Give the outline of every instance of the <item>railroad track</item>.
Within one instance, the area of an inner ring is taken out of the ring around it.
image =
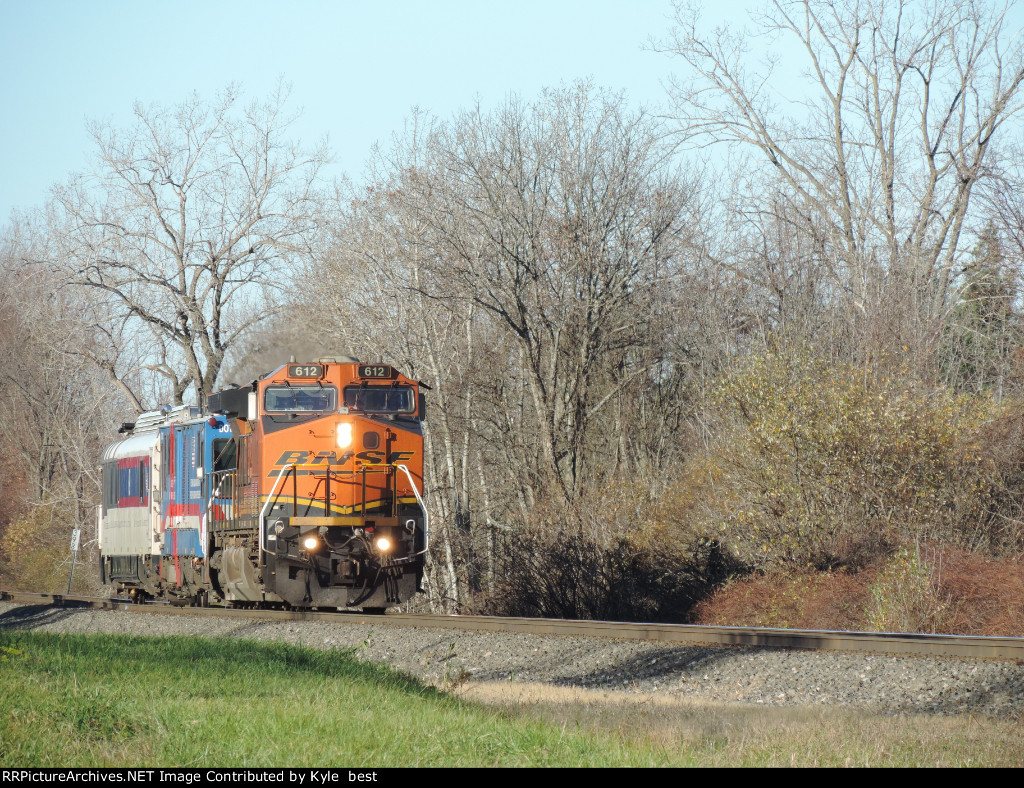
[[[419,614],[367,615],[363,613],[258,609],[179,607],[165,603],[139,604],[117,599],[0,590],[0,601],[26,605],[114,610],[137,614],[213,616],[260,620],[348,623],[369,623],[390,626],[502,632],[535,635],[567,636],[669,642],[678,644],[815,650],[820,651],[1024,661],[1024,638],[891,633],[854,632],[668,624]]]

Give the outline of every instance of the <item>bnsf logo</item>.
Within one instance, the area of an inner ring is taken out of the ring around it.
[[[346,463],[354,457],[368,464],[376,465],[385,462],[389,464],[403,461],[414,456],[415,451],[395,451],[390,453],[385,457],[385,452],[376,450],[361,451],[357,454],[351,451],[344,452],[340,457],[333,451],[322,451],[314,454],[308,451],[297,450],[284,452],[278,460],[274,463],[275,467],[292,464],[301,465],[341,465]]]

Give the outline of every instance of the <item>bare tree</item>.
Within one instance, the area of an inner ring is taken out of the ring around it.
[[[125,404],[116,396],[102,372],[91,365],[82,365],[80,356],[96,342],[93,335],[81,318],[85,306],[82,292],[62,286],[60,273],[39,264],[26,264],[26,260],[47,258],[45,228],[28,217],[19,217],[0,235],[0,454],[4,459],[0,471],[5,496],[0,515],[0,527],[6,527],[1,547],[9,560],[8,579],[40,585],[54,581],[57,565],[69,555],[66,548],[72,527],[84,529],[83,543],[88,551],[95,533],[94,505],[99,487],[97,458]]]
[[[646,314],[653,293],[665,286],[682,228],[688,190],[678,173],[669,163],[655,124],[641,113],[627,114],[622,100],[583,86],[548,93],[531,108],[512,101],[494,114],[466,113],[436,137],[437,159],[444,176],[410,194],[424,223],[433,228],[443,255],[438,275],[451,285],[436,297],[470,301],[498,325],[518,351],[519,368],[531,402],[530,424],[519,429],[534,428],[542,461],[540,479],[569,501],[579,497],[588,474],[588,435],[592,421],[645,366],[619,362],[645,335],[637,316]]]
[[[97,323],[107,340],[107,349],[92,356],[141,411],[147,398],[139,388],[139,370],[155,373],[169,383],[171,396],[179,404],[191,389],[198,401],[214,387],[227,354],[239,336],[273,312],[280,280],[315,244],[318,206],[317,177],[326,156],[323,146],[308,155],[283,137],[292,119],[286,113],[287,92],[282,89],[265,101],[240,109],[237,89],[230,88],[210,105],[195,96],[172,108],[135,106],[136,124],[125,132],[100,123],[89,127],[97,147],[96,169],[55,190],[56,232],[71,281],[95,292],[95,308],[105,314]]]
[[[799,214],[822,250],[819,257],[833,283],[844,293],[847,319],[862,334],[886,307],[895,321],[896,338],[919,347],[938,338],[939,323],[954,302],[964,251],[972,245],[971,196],[977,184],[988,177],[992,152],[1020,112],[1024,62],[1021,37],[1011,38],[1005,10],[972,0],[949,3],[917,2],[913,0],[773,0],[764,14],[753,19],[759,30],[774,37],[772,44],[798,52],[805,66],[807,95],[787,95],[788,106],[777,103],[776,59],[769,58],[761,70],[751,66],[750,37],[732,27],[703,32],[696,15],[677,4],[676,26],[670,38],[656,48],[679,55],[687,65],[686,74],[672,84],[671,92],[682,139],[695,144],[728,143],[758,150],[770,167],[756,174],[785,184],[795,213]]]

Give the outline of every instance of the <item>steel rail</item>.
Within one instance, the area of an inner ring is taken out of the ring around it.
[[[206,608],[179,606],[164,603],[138,604],[125,600],[0,590],[0,600],[21,604],[88,608],[170,615],[204,615],[280,621],[294,620],[347,624],[364,624],[477,631],[495,631],[533,635],[653,641],[689,645],[816,650],[820,651],[933,657],[951,657],[1024,661],[1024,638],[903,633],[856,632],[647,623],[419,614],[369,615],[363,613],[233,608]]]

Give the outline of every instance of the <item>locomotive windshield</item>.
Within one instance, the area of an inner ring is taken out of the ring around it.
[[[381,386],[361,387],[351,386],[344,389],[344,405],[364,412],[377,413],[412,413],[415,409],[415,403],[412,387],[387,387]]]
[[[336,408],[337,398],[337,390],[333,387],[326,387],[303,385],[291,386],[268,386],[265,392],[264,407],[265,412],[293,413],[332,411]]]

